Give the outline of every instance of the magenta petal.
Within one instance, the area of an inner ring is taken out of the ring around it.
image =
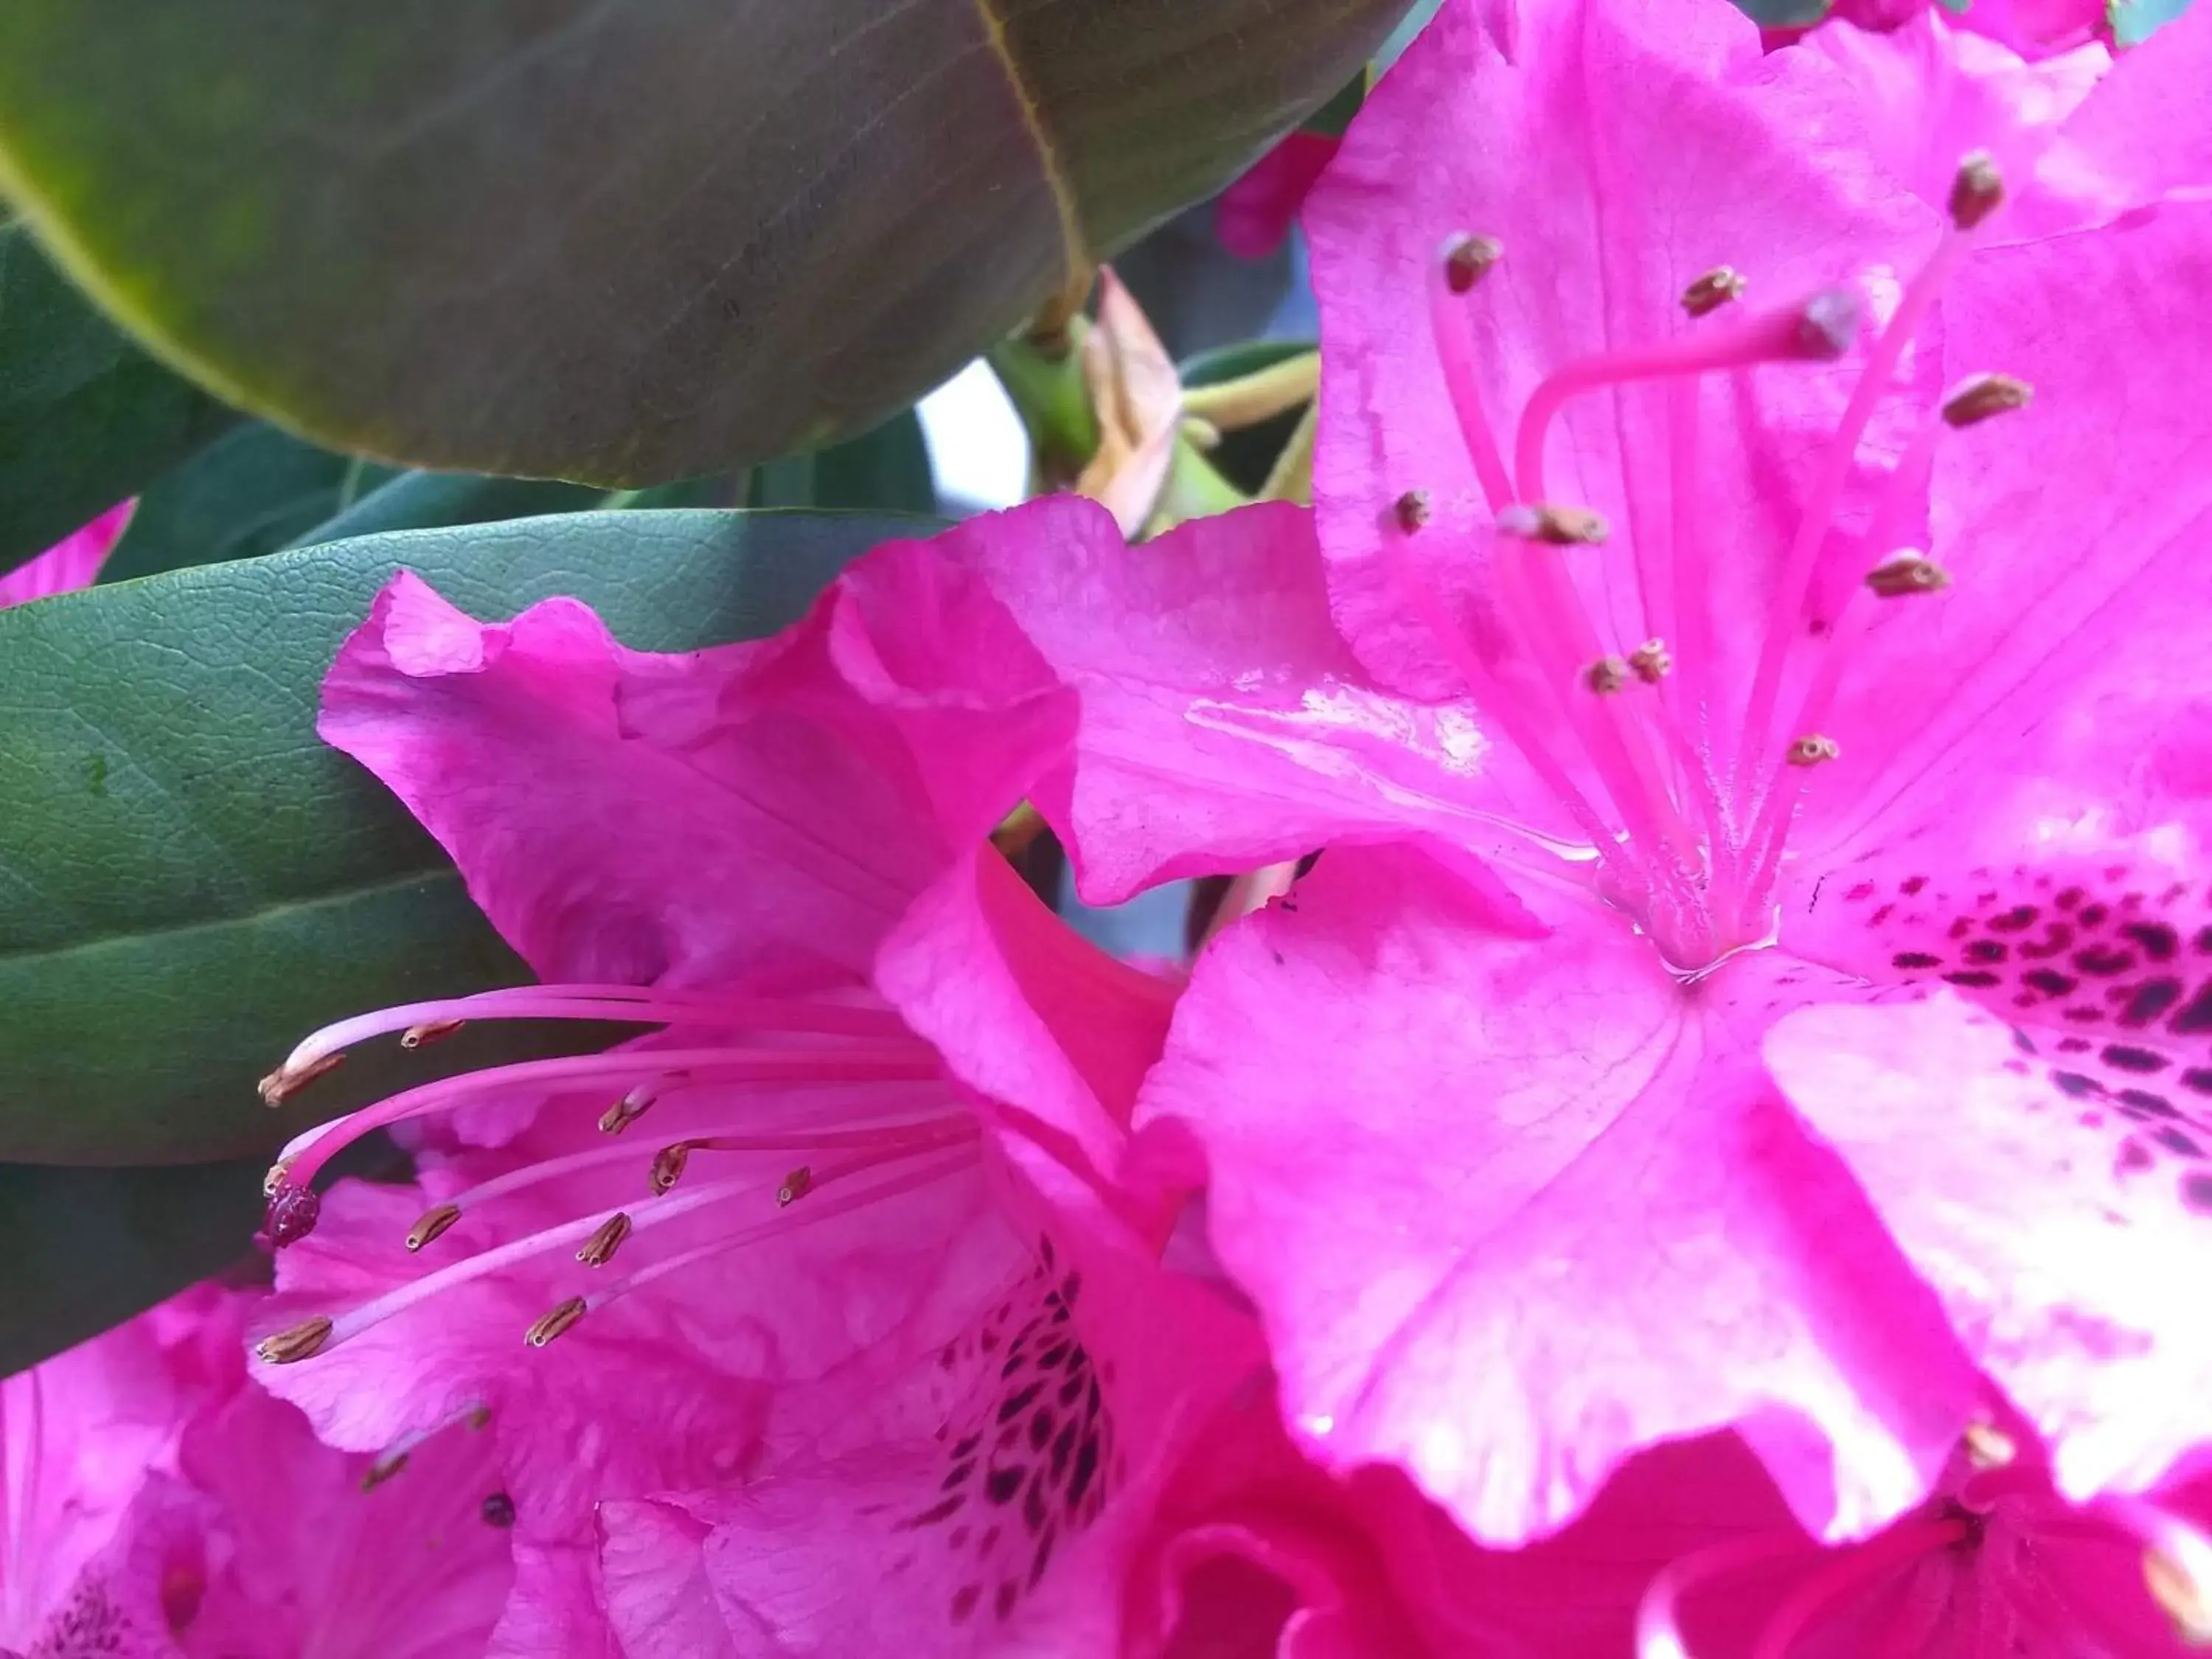
[[[1725,996],[1687,1000],[1648,947],[1601,912],[1566,904],[1542,937],[1475,900],[1437,865],[1407,849],[1333,848],[1288,901],[1226,933],[1200,963],[1139,1115],[1178,1116],[1194,1127],[1210,1158],[1212,1231],[1221,1259],[1260,1307],[1282,1379],[1285,1410],[1310,1451],[1335,1465],[1398,1461],[1479,1540],[1516,1543],[1571,1521],[1620,1461],[1650,1442],[1741,1422],[1809,1525],[1849,1531],[1876,1523],[1917,1498],[1964,1418],[1970,1381],[1939,1321],[1833,1160],[1802,1139],[1763,1079],[1754,1044],[1771,1012],[1841,992],[1841,981],[1745,962],[1732,969]]]
[[[1285,240],[1308,194],[1337,151],[1340,139],[1299,130],[1285,136],[1222,193],[1216,206],[1216,233],[1224,248],[1241,258],[1261,260],[1273,255]]]
[[[542,976],[551,980],[696,984],[769,972],[785,982],[864,976],[883,934],[915,893],[1010,809],[1066,742],[1072,714],[1000,613],[929,584],[939,562],[916,543],[883,547],[827,593],[807,619],[774,639],[672,657],[627,651],[584,605],[555,599],[500,625],[475,623],[408,573],[395,579],[336,662],[325,687],[321,734],[374,770],[457,860],[479,905]],[[1050,526],[1016,513],[963,526],[947,539],[1027,541]],[[988,668],[949,695],[952,666]]]
[[[136,502],[127,501],[105,513],[40,555],[0,576],[0,609],[91,586],[127,526]]]
[[[2212,1398],[2212,1343],[2183,1264],[2201,1258],[2212,1223],[2212,1178],[2203,1172],[2204,1153],[2158,1152],[2148,1143],[2160,1120],[2130,1113],[2123,1102],[2082,1098],[2062,1084],[2063,1068],[1990,1014],[1941,991],[1923,1000],[1892,1006],[1808,1009],[1786,1018],[1766,1039],[1766,1058],[1793,1104],[1844,1158],[1895,1237],[1939,1296],[1966,1348],[2032,1419],[2052,1447],[2059,1488],[2079,1501],[2107,1489],[2146,1490],[2202,1437],[2205,1401]]]

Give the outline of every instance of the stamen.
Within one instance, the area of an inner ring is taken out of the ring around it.
[[[1682,1595],[1698,1586],[1737,1571],[1805,1553],[1812,1547],[1800,1534],[1776,1532],[1710,1547],[1672,1562],[1651,1579],[1638,1604],[1635,1625],[1635,1659],[1690,1659],[1689,1650],[1681,1635],[1677,1607]]]
[[[663,990],[649,987],[595,983],[519,986],[455,998],[402,1005],[350,1017],[308,1034],[262,1085],[265,1099],[272,1085],[283,1097],[337,1063],[336,1057],[362,1041],[398,1031],[403,1047],[413,1048],[448,1036],[471,1019],[568,1020],[659,1025],[693,1023],[737,1030],[796,1035],[881,1036],[902,1035],[906,1029],[898,1014],[886,1008],[841,1002]]]
[[[289,1097],[336,1067],[343,1060],[343,1053],[333,1052],[317,1057],[302,1065],[296,1065],[290,1061],[260,1079],[257,1088],[265,1104],[273,1108],[281,1104]]]
[[[1609,538],[1610,526],[1603,516],[1588,508],[1546,503],[1511,505],[1497,515],[1497,528],[1503,533],[1552,545],[1602,544]]]
[[[1462,295],[1469,292],[1486,276],[1502,257],[1502,245],[1492,238],[1478,235],[1460,235],[1446,245],[1443,258],[1446,285],[1455,295]]]
[[[1975,150],[1960,159],[1948,200],[1948,212],[1954,227],[1962,231],[1973,229],[1996,210],[2004,199],[2003,180],[1993,157],[1985,150]]]
[[[1696,279],[1684,291],[1680,302],[1684,310],[1692,318],[1702,318],[1741,298],[1747,286],[1747,279],[1732,267],[1723,264],[1714,268]]]
[[[1589,665],[1584,673],[1584,681],[1590,690],[1600,696],[1613,696],[1626,685],[1630,672],[1629,664],[1617,656],[1607,656]]]
[[[1409,534],[1418,531],[1430,521],[1431,512],[1431,498],[1425,490],[1413,489],[1401,494],[1393,504],[1393,516],[1399,528]]]
[[[542,1348],[570,1328],[581,1319],[588,1305],[582,1296],[572,1296],[561,1303],[531,1325],[526,1334],[526,1340],[531,1346]]]
[[[1430,323],[1440,368],[1468,455],[1489,505],[1494,512],[1510,503],[1514,495],[1503,457],[1488,423],[1463,295],[1473,284],[1472,276],[1462,285],[1460,272],[1473,272],[1480,262],[1474,256],[1488,239],[1463,238],[1448,246],[1434,267],[1429,283]]]
[[[292,1183],[290,1165],[281,1160],[272,1165],[264,1176],[262,1189],[265,1197],[273,1198]]]
[[[441,1041],[461,1030],[466,1022],[458,1018],[445,1018],[426,1022],[408,1027],[402,1034],[400,1040],[403,1048],[412,1050]]]
[[[2031,385],[2009,375],[1985,374],[1970,377],[1948,394],[1942,406],[1942,419],[1954,428],[1964,428],[2028,405],[2033,397]]]
[[[414,1224],[405,1239],[405,1246],[410,1253],[417,1252],[443,1234],[461,1218],[462,1212],[459,1206],[447,1201],[436,1206],[424,1213]]]
[[[403,1472],[408,1465],[410,1453],[404,1450],[396,1453],[387,1454],[372,1464],[363,1475],[360,1483],[360,1490],[365,1492],[371,1492]]]
[[[1804,735],[1793,741],[1786,753],[1786,760],[1791,766],[1809,768],[1836,760],[1840,757],[1840,745],[1832,738],[1816,733]]]
[[[2018,1455],[2017,1444],[2010,1436],[1990,1423],[1978,1421],[1968,1425],[1961,1438],[1968,1462],[1978,1471],[1990,1471],[2007,1468],[2013,1464]]]
[[[1940,591],[1948,586],[1951,579],[1942,568],[1914,550],[1902,548],[1876,566],[1865,577],[1866,586],[1879,598],[1892,599]]]
[[[777,1190],[776,1200],[779,1207],[787,1207],[813,1189],[814,1178],[810,1166],[801,1165],[791,1170]]]
[[[661,1148],[655,1155],[651,1167],[649,1182],[653,1194],[663,1195],[669,1192],[681,1178],[688,1162],[691,1142],[679,1141]]]
[[[608,1218],[585,1242],[576,1253],[576,1259],[586,1265],[596,1267],[605,1264],[633,1231],[633,1223],[627,1213],[619,1212]]]
[[[2180,1640],[2191,1646],[2212,1646],[2212,1540],[2192,1523],[2154,1504],[2138,1498],[2114,1496],[2100,1499],[2095,1507],[2144,1543],[2143,1573],[2150,1594],[2170,1619]]]
[[[646,1072],[662,1085],[768,1084],[805,1087],[840,1083],[922,1080],[941,1070],[934,1051],[915,1038],[902,1042],[807,1048],[723,1047],[656,1050],[628,1050],[526,1061],[474,1072],[417,1086],[297,1137],[282,1153],[297,1181],[307,1182],[336,1152],[374,1129],[449,1108],[484,1093],[507,1088],[544,1088],[632,1079]]]
[[[255,1346],[258,1358],[269,1364],[291,1364],[311,1357],[322,1349],[332,1333],[333,1320],[318,1316],[261,1340]]]
[[[1672,672],[1673,658],[1662,640],[1654,638],[1647,641],[1629,655],[1628,663],[1638,679],[1645,684],[1656,685]]]
[[[629,1091],[599,1118],[597,1127],[602,1133],[620,1134],[647,1112],[655,1103],[657,1096],[652,1089],[641,1085]]]
[[[1848,289],[1833,289],[1817,294],[1798,305],[1744,319],[1735,325],[1692,331],[1668,343],[1601,354],[1577,361],[1555,372],[1537,386],[1523,410],[1516,441],[1515,481],[1523,500],[1540,500],[1545,494],[1542,459],[1545,441],[1553,417],[1571,397],[1588,391],[1646,380],[1672,379],[1766,362],[1832,359],[1848,350],[1856,336],[1860,320],[1858,301]]]

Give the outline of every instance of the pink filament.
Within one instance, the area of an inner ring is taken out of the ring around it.
[[[1515,499],[1510,478],[1486,416],[1464,298],[1450,290],[1443,260],[1435,261],[1428,280],[1431,330],[1445,383],[1467,451],[1492,512],[1501,512]]]
[[[709,1048],[659,1050],[630,1050],[520,1062],[437,1080],[403,1092],[295,1138],[279,1157],[291,1185],[306,1185],[334,1153],[372,1130],[453,1106],[491,1091],[509,1087],[549,1088],[591,1083],[632,1085],[650,1079],[662,1079],[665,1087],[704,1083],[726,1084],[770,1083],[793,1086],[866,1080],[925,1080],[940,1073],[935,1052],[917,1041],[898,1044],[801,1050]]]

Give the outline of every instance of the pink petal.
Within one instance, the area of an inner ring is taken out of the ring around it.
[[[1942,438],[1932,493],[1932,552],[1954,579],[1943,592],[1891,601],[1853,600],[1875,610],[1822,726],[1843,751],[1811,792],[1802,842],[1819,850],[1958,824],[1961,812],[2008,810],[2017,789],[2041,790],[2051,811],[2127,797],[2155,821],[2158,794],[2185,784],[2203,700],[2185,664],[2197,654],[2197,614],[2212,592],[2199,550],[2212,481],[2195,459],[2212,441],[2212,412],[2185,389],[2212,371],[2212,341],[2197,296],[2212,278],[2212,209],[2175,202],[2102,232],[1991,249],[1966,264],[1947,298],[1942,353],[1947,381],[1993,368],[2023,378],[2036,388],[2029,408]],[[2114,353],[2154,352],[2156,362],[2115,370]],[[2106,297],[2085,314],[2079,296],[2092,290]]]
[[[339,657],[325,684],[321,733],[374,770],[456,858],[479,905],[544,978],[696,983],[771,969],[786,981],[864,975],[882,935],[914,894],[1008,810],[1065,738],[1066,725],[1009,629],[992,636],[988,610],[951,608],[963,634],[898,609],[934,600],[913,577],[920,545],[894,543],[830,590],[806,620],[775,639],[673,657],[627,651],[575,601],[551,600],[502,625],[474,623],[407,573],[394,580]],[[1051,516],[1015,514],[971,521],[950,535],[956,541],[1049,534]],[[955,704],[941,697],[949,652],[970,652],[994,666]]]
[[[1105,1234],[1081,1233],[927,1365],[873,1393],[863,1417],[836,1412],[811,1419],[805,1448],[751,1480],[609,1508],[603,1562],[610,1614],[627,1651],[646,1659],[694,1652],[871,1659],[921,1652],[1115,1652],[1123,1561],[1135,1546],[1159,1484],[1223,1392],[1252,1373],[1259,1358],[1248,1328],[1202,1289],[1172,1278]]]
[[[2122,54],[2095,94],[2061,131],[2059,142],[2042,162],[2039,181],[2050,192],[2067,198],[2094,222],[2170,193],[2212,183],[2212,133],[2202,118],[2201,89],[2212,72],[2212,19],[2192,7],[2142,46]]]
[[[1195,1128],[1209,1155],[1212,1237],[1223,1261],[1259,1306],[1282,1379],[1285,1409],[1308,1451],[1334,1465],[1398,1461],[1479,1540],[1514,1543],[1572,1520],[1620,1461],[1650,1442],[1742,1423],[1808,1525],[1848,1532],[1877,1523],[1917,1498],[1964,1419],[1970,1382],[1948,1338],[1838,1167],[1794,1129],[1759,1070],[1753,1045],[1775,1012],[1850,992],[1835,977],[1754,957],[1730,966],[1723,992],[1687,1001],[1649,947],[1608,915],[1564,903],[1545,933],[1455,884],[1442,867],[1409,850],[1334,848],[1285,902],[1225,933],[1198,966],[1139,1116],[1174,1115]]]
[[[1215,210],[1216,234],[1224,248],[1242,258],[1263,259],[1272,256],[1285,241],[1310,190],[1337,152],[1341,139],[1298,130],[1281,139],[1222,193]]]
[[[2002,1021],[1943,992],[1895,1006],[1807,1009],[1784,1018],[1766,1039],[1766,1059],[1795,1107],[1845,1158],[1892,1233],[1940,1297],[1963,1343],[2051,1442],[2060,1489],[2079,1501],[2111,1487],[2140,1491],[2154,1484],[2198,1437],[2203,1401],[2212,1395],[2212,1340],[2176,1272],[2201,1251],[2212,1219],[2212,1178],[2200,1172],[2202,1152],[2177,1162],[2130,1152],[2136,1142],[2112,1107],[2074,1097]]]
[[[108,510],[45,552],[0,576],[0,609],[91,586],[127,526],[136,502],[127,501]]]
[[[1389,684],[1433,696],[1462,690],[1407,601],[1406,561],[1482,632],[1489,526],[1493,517],[1468,458],[1428,322],[1431,278],[1448,239],[1473,232],[1498,240],[1504,257],[1461,305],[1472,331],[1474,373],[1495,441],[1510,458],[1515,419],[1541,379],[1583,357],[1673,337],[1683,289],[1717,264],[1753,273],[1759,304],[1783,306],[1869,270],[1909,271],[1936,239],[1938,215],[1880,168],[1863,135],[1875,119],[1846,77],[1808,52],[1761,53],[1755,27],[1729,7],[1670,0],[1630,7],[1571,3],[1527,7],[1511,55],[1482,36],[1471,3],[1449,3],[1371,96],[1306,210],[1331,387],[1323,399],[1315,494],[1337,615],[1363,660]],[[1816,434],[1824,435],[1852,371],[1791,368],[1788,375],[1705,392],[1698,532],[1710,559],[1787,533]],[[1658,541],[1668,524],[1666,388],[1649,386],[1572,399],[1549,441],[1551,497],[1601,512],[1633,546]],[[1599,563],[1582,597],[1602,634],[1632,641],[1666,632]],[[1765,594],[1731,569],[1711,584],[1717,640],[1755,645]],[[1401,492],[1419,489],[1430,495],[1430,526],[1408,538],[1389,511]]]

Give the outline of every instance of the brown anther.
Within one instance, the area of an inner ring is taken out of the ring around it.
[[[1986,1471],[2008,1467],[2015,1461],[2019,1449],[2013,1438],[1994,1425],[1984,1421],[1970,1423],[1962,1435],[1962,1444],[1968,1461],[1976,1469]]]
[[[262,1189],[265,1197],[273,1197],[290,1183],[290,1168],[289,1164],[281,1161],[273,1164],[264,1176]]]
[[[579,1296],[566,1299],[535,1322],[526,1333],[526,1340],[532,1346],[542,1348],[574,1325],[584,1315],[587,1305],[585,1297]]]
[[[1866,584],[1879,598],[1890,599],[1940,591],[1949,585],[1950,577],[1942,567],[1912,550],[1900,550],[1874,568],[1865,578]]]
[[[364,1474],[360,1483],[360,1488],[363,1492],[371,1492],[404,1471],[408,1465],[410,1455],[405,1451],[381,1459],[372,1464]]]
[[[1447,285],[1453,294],[1464,295],[1479,283],[1502,257],[1502,246],[1494,239],[1480,235],[1463,235],[1455,238],[1445,246],[1443,257]]]
[[[1732,267],[1723,264],[1713,268],[1689,284],[1681,295],[1682,308],[1692,318],[1701,318],[1741,297],[1748,284],[1746,277]]]
[[[1794,740],[1786,752],[1786,760],[1793,766],[1811,767],[1833,761],[1840,757],[1840,747],[1834,739],[1820,734],[1808,734]]]
[[[465,1420],[470,1430],[479,1431],[489,1426],[492,1419],[492,1413],[489,1406],[480,1404],[471,1409]]]
[[[1662,640],[1654,638],[1645,641],[1629,655],[1628,663],[1637,678],[1645,684],[1656,685],[1670,672],[1674,665],[1671,654]]]
[[[2161,1550],[2154,1547],[2145,1550],[2143,1559],[2144,1579],[2151,1595],[2172,1620],[2176,1634],[2185,1645],[2212,1646],[2212,1592],[2197,1582],[2182,1565]]]
[[[686,1167],[691,1146],[690,1143],[679,1141],[663,1147],[656,1153],[651,1167],[650,1187],[656,1195],[665,1194],[681,1178]]]
[[[279,1364],[293,1363],[308,1358],[321,1350],[333,1329],[333,1322],[328,1317],[316,1316],[264,1338],[256,1345],[256,1355],[264,1363]]]
[[[1419,530],[1429,522],[1431,515],[1431,497],[1425,489],[1410,489],[1401,495],[1393,503],[1392,515],[1398,528],[1409,534]]]
[[[1856,295],[1845,289],[1831,289],[1815,295],[1807,301],[1799,314],[1795,339],[1797,356],[1808,361],[1828,361],[1842,357],[1856,343],[1863,320],[1862,308]]]
[[[410,1050],[443,1040],[463,1029],[465,1022],[457,1018],[428,1022],[408,1028],[402,1035],[400,1041],[403,1048]]]
[[[1975,150],[1960,159],[1948,200],[1948,213],[1954,225],[1961,230],[1972,230],[1995,211],[2005,198],[2002,177],[1992,156],[1985,150]]]
[[[417,1252],[444,1233],[461,1218],[462,1212],[459,1206],[449,1202],[438,1205],[423,1213],[416,1222],[405,1238],[406,1248],[411,1252]]]
[[[1507,507],[1497,516],[1497,528],[1503,533],[1556,545],[1601,544],[1609,538],[1609,526],[1603,516],[1588,508],[1540,503],[1533,505],[1519,504]]]
[[[2027,406],[2033,399],[2033,387],[2027,383],[2010,376],[1992,374],[1975,375],[1960,383],[1945,398],[1942,407],[1942,419],[1954,428],[1964,428]]]
[[[1601,696],[1612,696],[1621,690],[1627,683],[1630,671],[1628,664],[1618,656],[1607,656],[1591,664],[1584,672],[1584,683],[1591,691]]]
[[[334,1051],[296,1067],[287,1065],[263,1078],[257,1087],[265,1104],[273,1107],[282,1104],[287,1098],[339,1065],[343,1058],[343,1051]]]
[[[613,1134],[622,1133],[650,1109],[657,1097],[651,1091],[641,1085],[629,1091],[600,1117],[597,1125],[601,1133]]]
[[[632,1231],[632,1222],[627,1214],[617,1213],[600,1224],[576,1252],[576,1260],[590,1267],[604,1266]]]
[[[800,1165],[789,1171],[777,1190],[776,1200],[779,1207],[787,1207],[811,1190],[814,1178],[810,1166]]]

